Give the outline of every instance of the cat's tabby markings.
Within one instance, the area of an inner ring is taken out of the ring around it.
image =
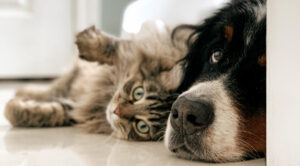
[[[6,106],[5,113],[6,118],[15,126],[30,127],[47,127],[71,125],[76,125],[83,128],[85,131],[95,133],[111,133],[120,138],[132,140],[158,140],[162,139],[170,109],[172,103],[176,98],[175,91],[180,82],[181,74],[181,64],[175,63],[185,55],[185,38],[188,34],[183,33],[175,38],[175,46],[171,41],[170,34],[170,30],[166,28],[163,33],[156,31],[154,27],[150,28],[143,28],[139,34],[129,39],[119,39],[106,35],[102,33],[94,27],[91,27],[78,34],[76,43],[78,46],[80,57],[89,61],[98,61],[96,62],[87,62],[82,60],[78,60],[71,71],[57,79],[48,85],[30,85],[23,88],[18,91],[13,99],[8,102]]]

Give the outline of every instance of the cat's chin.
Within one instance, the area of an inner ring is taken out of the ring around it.
[[[114,130],[111,135],[116,138],[121,139],[127,139],[122,133],[117,130]]]
[[[106,118],[109,123],[113,129],[114,130],[116,130],[116,126],[114,122],[118,119],[117,115],[116,115],[113,113],[116,108],[117,108],[117,104],[115,104],[111,102],[110,102],[107,107],[106,110]]]
[[[127,139],[125,135],[123,134],[122,133],[119,128],[118,128],[116,123],[118,123],[119,119],[119,118],[115,113],[114,115],[114,111],[117,107],[117,104],[115,104],[111,102],[110,102],[107,107],[106,110],[106,118],[113,130],[112,136],[120,139]]]

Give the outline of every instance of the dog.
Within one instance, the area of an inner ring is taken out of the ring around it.
[[[182,92],[173,104],[165,135],[165,144],[169,150],[181,158],[211,162],[222,162],[237,161],[264,156],[266,151],[266,4],[265,0],[237,0],[231,2],[221,9],[216,12],[213,16],[205,20],[202,25],[194,26],[188,26],[195,31],[190,37],[191,41],[189,47],[189,52],[183,60],[184,64],[183,79],[178,91]]]

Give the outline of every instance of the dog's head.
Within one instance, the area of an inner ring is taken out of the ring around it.
[[[265,152],[266,148],[266,74],[266,15],[265,2],[262,0],[249,0],[247,1],[235,1],[228,5],[222,9],[212,17],[206,20],[202,25],[195,27],[195,39],[192,43],[188,54],[184,60],[186,64],[185,68],[183,81],[179,90],[183,92],[177,99],[173,105],[169,119],[165,139],[165,143],[168,148],[178,156],[183,158],[215,162],[236,161],[256,157],[260,154]]]

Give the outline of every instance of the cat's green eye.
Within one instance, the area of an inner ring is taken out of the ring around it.
[[[150,128],[146,122],[142,120],[138,120],[140,121],[137,121],[136,126],[137,129],[140,133],[145,134],[149,132]]]
[[[138,88],[134,89],[133,94],[133,98],[136,102],[137,101],[143,98],[144,94],[144,90],[143,87],[136,87]]]

